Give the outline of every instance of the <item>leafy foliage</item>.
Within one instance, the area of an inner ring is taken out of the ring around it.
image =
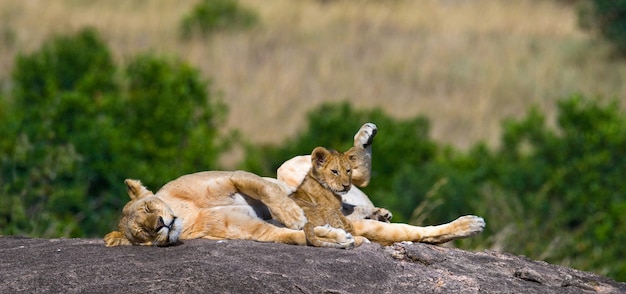
[[[626,121],[617,104],[601,105],[595,101],[574,96],[559,103],[558,131],[553,131],[545,126],[544,119],[537,111],[533,111],[523,120],[516,122],[512,121],[507,124],[504,136],[505,147],[495,156],[494,164],[496,181],[500,186],[519,197],[531,218],[536,221],[536,240],[546,240],[562,238],[553,244],[557,248],[545,256],[550,261],[565,261],[578,268],[591,268],[614,275],[619,279],[626,280],[626,266],[614,261],[625,255],[626,251],[621,245],[625,240],[623,234],[617,233],[626,229],[626,223],[622,211],[626,205],[626,160]]]
[[[261,174],[275,176],[275,171],[283,162],[296,155],[310,154],[316,146],[324,146],[328,148],[344,151],[350,148],[353,143],[352,139],[356,130],[365,122],[375,122],[379,129],[374,147],[373,166],[373,179],[370,185],[365,190],[375,203],[394,210],[394,219],[401,220],[407,220],[420,197],[419,191],[403,199],[391,196],[389,192],[394,182],[394,177],[406,167],[420,167],[424,161],[430,160],[435,156],[436,145],[428,137],[428,121],[422,118],[417,118],[404,121],[396,121],[379,110],[363,111],[355,110],[347,103],[340,104],[325,104],[310,112],[308,119],[309,125],[307,129],[295,138],[287,141],[280,147],[265,146],[261,148],[249,147],[246,152],[247,156],[242,168]]]
[[[3,234],[23,234],[42,237],[57,236],[100,236],[115,226],[121,208],[126,201],[122,179],[129,177],[142,179],[148,186],[154,188],[181,174],[217,167],[217,158],[228,142],[228,135],[219,140],[217,132],[225,109],[208,91],[208,83],[200,78],[198,71],[179,61],[144,55],[136,57],[119,76],[108,49],[93,30],[84,30],[73,36],[57,37],[45,44],[39,51],[18,57],[13,74],[15,86],[11,99],[3,98],[0,114],[0,133],[4,139],[0,145],[0,226]]]
[[[392,210],[396,222],[438,224],[465,214],[477,214],[485,217],[488,224],[486,233],[455,243],[463,248],[503,250],[599,273],[626,281],[626,267],[623,263],[626,223],[626,120],[617,103],[603,104],[596,100],[575,95],[559,102],[556,128],[549,127],[543,114],[537,109],[530,109],[524,118],[505,122],[500,147],[494,150],[480,143],[466,152],[440,145],[430,139],[428,121],[420,117],[403,120],[394,119],[379,110],[356,110],[347,103],[321,105],[309,114],[307,128],[299,135],[286,141],[281,147],[246,145],[242,168],[264,175],[273,175],[280,164],[295,155],[308,154],[318,145],[345,151],[351,146],[354,133],[364,122],[375,122],[379,129],[374,149],[372,181],[365,191],[377,205]],[[178,60],[145,54],[134,57],[124,68],[117,68],[109,51],[93,30],[84,30],[75,35],[55,37],[32,54],[17,56],[13,73],[13,92],[7,97],[0,97],[0,194],[0,234],[21,234],[40,237],[64,237],[101,236],[115,227],[120,209],[127,200],[122,182],[124,178],[137,178],[153,189],[180,175],[200,170],[217,169],[220,156],[233,142],[234,136],[219,132],[227,111],[197,70]]]
[[[601,36],[612,43],[619,54],[623,56],[626,55],[626,1],[602,0],[581,1],[581,7],[579,10],[579,23],[584,28],[595,31]]]
[[[461,215],[477,214],[486,218],[488,225],[486,233],[469,239],[455,242],[461,247],[475,249],[489,248],[511,252],[587,270],[593,270],[621,280],[626,279],[626,266],[619,261],[626,253],[622,231],[626,230],[626,220],[623,213],[626,203],[626,122],[616,103],[602,105],[596,101],[575,95],[559,103],[558,129],[548,127],[544,117],[537,109],[531,109],[524,119],[506,121],[499,150],[491,150],[481,143],[465,153],[449,147],[438,146],[428,138],[428,124],[424,119],[394,120],[378,110],[366,111],[353,109],[347,104],[325,105],[310,113],[308,130],[279,147],[266,146],[262,149],[249,150],[246,167],[261,173],[272,174],[281,163],[292,156],[309,153],[312,147],[320,145],[345,150],[350,147],[352,134],[363,122],[372,121],[378,125],[379,131],[374,145],[373,168],[373,180],[365,190],[376,205],[390,209],[394,214],[394,221],[433,224],[447,222]]]
[[[259,21],[259,17],[253,10],[240,6],[236,0],[201,0],[193,9],[181,22],[181,33],[184,38],[189,38],[194,35],[206,36],[216,31],[225,30],[247,29],[256,25]]]

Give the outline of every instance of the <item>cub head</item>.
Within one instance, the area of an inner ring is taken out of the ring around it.
[[[354,152],[353,148],[344,153],[333,150],[329,150],[323,147],[316,147],[311,154],[311,160],[312,166],[310,174],[315,179],[324,187],[337,195],[342,195],[348,192],[352,185],[352,173],[353,167],[356,163],[356,158],[352,153]]]
[[[122,217],[118,225],[119,231],[115,231],[111,232],[104,237],[105,245],[109,247],[125,245],[164,246],[175,244],[177,242],[182,231],[182,221],[176,217],[169,206],[142,185],[140,181],[127,179],[125,182],[127,186],[129,195],[131,200],[124,207],[122,213]]]

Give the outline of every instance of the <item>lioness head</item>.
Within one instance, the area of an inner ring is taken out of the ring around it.
[[[143,186],[140,181],[127,179],[125,182],[127,186],[129,195],[131,200],[124,207],[122,213],[122,217],[118,225],[119,231],[114,231],[108,234],[103,238],[107,247],[127,245],[164,246],[176,243],[182,230],[182,221],[175,216],[168,205]]]
[[[323,147],[316,147],[311,154],[311,161],[312,165],[311,174],[320,184],[337,195],[341,195],[346,193],[350,190],[352,183],[352,173],[353,165],[356,164],[356,160],[353,148],[344,153],[332,150],[329,150]]]

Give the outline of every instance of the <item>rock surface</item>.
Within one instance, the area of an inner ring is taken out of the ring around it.
[[[5,236],[0,238],[0,293],[28,292],[67,293],[135,293],[139,292],[186,293],[194,292],[215,293],[480,293],[626,293],[626,284],[593,274],[513,255],[491,251],[473,252],[424,244],[396,244],[385,248],[371,243],[352,250],[341,250],[235,240],[229,241],[189,240],[177,246],[163,248],[134,246],[106,248],[100,239],[35,239]]]

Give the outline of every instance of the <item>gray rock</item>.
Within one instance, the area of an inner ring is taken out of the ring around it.
[[[200,292],[207,293],[606,293],[626,293],[626,284],[593,274],[505,253],[491,251],[473,252],[424,244],[407,244],[401,243],[386,247],[373,244],[367,244],[352,250],[344,250],[308,247],[237,240],[222,241],[200,240],[188,240],[179,245],[165,248],[133,246],[106,248],[100,239],[35,239],[5,236],[0,238],[0,293],[28,292],[67,293],[79,292],[90,293],[135,293],[139,292],[186,293]]]

